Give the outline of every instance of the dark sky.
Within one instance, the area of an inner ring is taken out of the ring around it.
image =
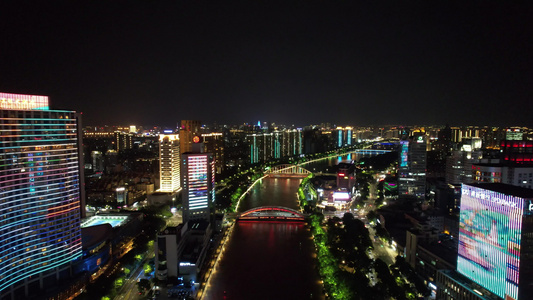
[[[264,121],[301,125],[329,122],[341,125],[395,124],[414,124],[533,125],[533,6],[519,1],[293,1],[165,1],[161,0],[127,1],[8,1],[0,1],[0,92],[49,95],[54,108],[82,111],[85,124],[132,124],[173,125],[181,119],[198,119],[206,123],[237,123]]]

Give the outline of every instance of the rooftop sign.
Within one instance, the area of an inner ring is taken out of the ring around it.
[[[28,95],[18,94],[0,93],[0,109],[13,110],[48,110],[49,108],[48,96]]]

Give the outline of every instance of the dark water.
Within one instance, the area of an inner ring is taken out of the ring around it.
[[[323,299],[322,288],[314,261],[314,247],[305,223],[275,222],[238,222],[235,226],[231,237],[215,271],[212,276],[204,299]],[[266,178],[256,185],[241,204],[239,210],[243,211],[257,206],[274,205],[297,208],[297,195],[300,179],[272,178]]]
[[[243,198],[238,209],[240,213],[249,209],[257,207],[270,205],[275,206],[282,206],[294,209],[298,209],[297,194],[298,188],[301,180],[296,178],[265,178],[255,185],[245,198]]]
[[[236,299],[324,299],[322,292],[323,288],[316,269],[314,260],[315,250],[311,239],[311,235],[304,223],[294,223],[280,222],[276,223],[260,222],[240,222],[235,225],[231,237],[226,244],[224,252],[215,271],[212,275],[204,299]],[[266,178],[254,186],[247,196],[242,200],[239,209],[240,213],[254,207],[270,205],[282,206],[298,209],[297,195],[300,179],[290,178]],[[314,172],[329,172],[331,167],[348,157],[343,156],[311,163],[302,167]],[[357,159],[352,154],[351,159]]]
[[[317,272],[314,268],[312,242],[304,224],[298,223],[277,223],[241,222],[236,225],[230,240],[215,272],[212,276],[209,288],[204,299],[324,299],[321,293],[322,287]]]

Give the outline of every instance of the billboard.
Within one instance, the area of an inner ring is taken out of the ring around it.
[[[16,94],[4,93],[0,93],[0,109],[15,110],[48,110],[48,96],[30,95]]]
[[[462,185],[462,191],[459,230],[459,239],[457,271],[504,299],[518,299],[518,293],[519,271],[522,219],[524,212],[524,199],[477,187]]]

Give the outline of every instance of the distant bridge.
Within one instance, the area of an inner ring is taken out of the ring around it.
[[[238,221],[247,220],[272,221],[296,221],[301,222],[305,221],[305,214],[299,211],[290,208],[278,206],[263,206],[261,207],[257,207],[246,211],[240,214],[237,218]]]
[[[298,177],[300,178],[310,176],[308,175],[312,173],[310,171],[306,169],[296,165],[284,164],[280,165],[275,166],[266,172],[266,176],[267,175],[271,177]]]
[[[359,149],[352,151],[359,154],[383,154],[388,153],[393,151],[393,150],[375,149]]]

